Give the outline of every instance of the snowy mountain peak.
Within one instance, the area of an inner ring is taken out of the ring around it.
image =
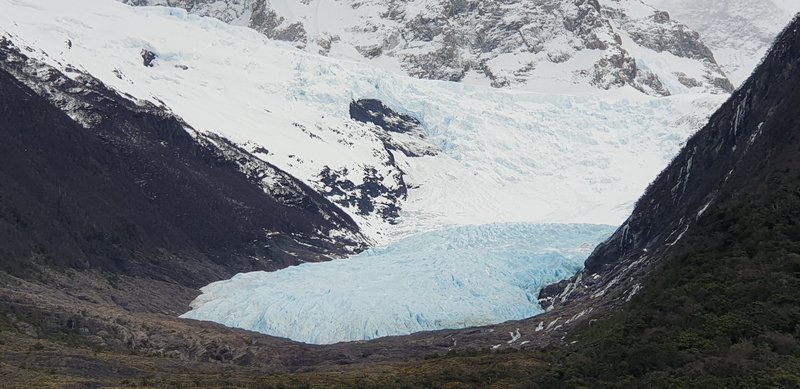
[[[800,9],[800,1],[792,0],[766,0],[757,2],[757,7],[752,0],[707,0],[703,1],[687,0],[646,0],[649,4],[668,11],[677,19],[699,32],[703,39],[714,52],[717,60],[731,80],[737,85],[741,84],[758,64],[772,43],[775,37]]]
[[[232,24],[249,26],[273,39],[285,41],[313,53],[365,62],[419,78],[455,81],[535,91],[554,91],[632,87],[646,94],[660,96],[690,92],[727,93],[732,87],[697,33],[670,19],[667,14],[636,0],[541,0],[521,2],[462,0],[367,0],[308,0],[304,1],[262,0],[121,0],[132,5],[166,5],[183,8],[195,14],[214,17]]]

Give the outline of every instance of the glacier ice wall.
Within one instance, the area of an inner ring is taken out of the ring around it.
[[[612,226],[572,224],[492,224],[456,227],[414,235],[381,248],[373,249],[350,258],[323,263],[309,263],[273,272],[246,273],[206,286],[183,318],[206,320],[308,343],[325,344],[407,334],[420,331],[477,326],[530,317],[542,312],[536,298],[542,287],[568,277],[576,272],[596,245],[614,232]]]

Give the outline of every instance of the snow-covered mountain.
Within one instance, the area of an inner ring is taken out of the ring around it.
[[[199,132],[224,136],[243,149],[295,176],[343,207],[375,242],[386,242],[406,234],[454,225],[506,222],[577,222],[617,224],[626,217],[635,199],[690,135],[726,96],[710,94],[683,94],[667,97],[650,97],[629,86],[607,91],[589,87],[576,94],[544,94],[441,81],[420,80],[360,62],[342,60],[305,52],[271,39],[251,29],[229,25],[213,19],[195,16],[174,8],[136,8],[112,1],[83,0],[67,3],[54,1],[0,0],[0,33],[20,47],[27,47],[30,55],[71,75],[83,70],[124,94],[168,108]],[[403,131],[391,126],[405,120]]]
[[[440,0],[305,0],[121,0],[134,5],[166,5],[184,8],[195,14],[215,17],[231,24],[249,26],[273,39],[284,41],[313,53],[354,60],[420,78],[455,81],[535,91],[576,91],[591,86],[602,89],[630,86],[650,95],[665,95],[692,92],[726,93],[731,91],[731,85],[696,32],[670,19],[668,15],[636,0],[536,0],[532,1]]]
[[[741,84],[751,73],[759,63],[777,35],[790,21],[795,14],[800,11],[800,1],[792,0],[707,0],[703,1],[687,0],[645,0],[649,4],[669,12],[674,18],[699,32],[703,41],[711,48],[717,61],[735,85]]]
[[[114,144],[123,150],[139,147],[144,138],[162,169],[135,176],[134,183],[151,193],[179,194],[158,211],[182,222],[174,234],[188,234],[200,223],[210,227],[192,241],[220,241],[219,220],[241,230],[204,262],[215,269],[198,280],[220,280],[234,271],[269,270],[349,254],[370,244],[387,245],[347,259],[265,273],[243,274],[207,287],[188,315],[305,341],[325,343],[521,319],[542,312],[534,296],[547,284],[569,276],[611,228],[580,223],[617,224],[629,215],[633,202],[694,131],[725,98],[730,85],[697,35],[662,12],[634,0],[546,1],[528,3],[423,1],[350,3],[345,1],[181,3],[184,8],[134,7],[112,0],[41,1],[0,0],[0,40],[5,46],[3,70],[72,120],[63,128],[96,130],[116,116],[114,109],[97,110],[108,99],[146,117],[169,117],[170,134],[145,119],[146,138],[130,130]],[[224,176],[261,204],[232,195],[216,197],[233,186],[209,178],[207,170],[223,166]],[[204,151],[187,160],[173,156],[183,150],[170,145],[175,138]],[[686,191],[693,159],[689,159],[672,191]],[[224,267],[218,253],[239,248],[236,267]],[[210,220],[187,219],[198,208],[209,210]],[[153,182],[169,183],[169,191],[150,191]],[[194,196],[188,181],[211,194]],[[178,174],[190,161],[192,181]],[[123,121],[110,129],[125,132],[131,125]],[[362,309],[350,310],[346,302],[358,301]],[[682,236],[673,226],[665,239]],[[354,29],[360,23],[376,27],[370,31]],[[608,274],[589,274],[610,283]],[[327,46],[317,37],[331,35]]]

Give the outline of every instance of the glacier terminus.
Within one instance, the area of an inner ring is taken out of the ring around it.
[[[491,224],[448,228],[408,237],[381,248],[372,249],[350,258],[321,263],[308,263],[274,272],[245,273],[204,287],[201,294],[192,304],[192,310],[181,317],[206,320],[308,343],[326,344],[408,334],[420,331],[477,326],[527,318],[543,312],[536,298],[542,287],[570,276],[577,271],[596,245],[608,237],[614,230],[613,226],[580,224]]]

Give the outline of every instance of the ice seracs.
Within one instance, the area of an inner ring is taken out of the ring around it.
[[[420,331],[485,325],[530,317],[543,311],[536,298],[541,287],[569,276],[578,270],[593,248],[613,232],[614,227],[599,225],[556,225],[494,224],[452,228],[419,234],[347,259],[297,266],[274,272],[259,272],[240,274],[231,279],[206,286],[183,317],[210,321],[309,343],[324,344],[406,334]],[[519,335],[512,334],[512,343]]]

